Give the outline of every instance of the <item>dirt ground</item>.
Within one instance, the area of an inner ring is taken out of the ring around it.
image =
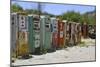
[[[12,63],[12,65],[29,65],[40,64],[55,63],[71,62],[75,62],[86,61],[94,61],[95,59],[95,40],[93,39],[82,39],[82,43],[77,46],[72,47],[68,47],[61,50],[57,50],[56,52],[44,54],[45,55],[35,55],[31,56],[34,57],[26,60],[25,60],[19,59],[21,60],[17,59],[16,59],[15,63]]]

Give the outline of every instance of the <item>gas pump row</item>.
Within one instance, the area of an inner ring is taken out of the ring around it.
[[[29,58],[30,55],[34,55],[35,54],[39,55],[44,54],[48,52],[52,52],[58,50],[56,49],[61,49],[67,47],[67,46],[71,46],[78,45],[81,41],[82,32],[81,29],[82,28],[80,23],[71,22],[71,21],[62,20],[58,19],[60,18],[50,17],[46,15],[40,15],[42,16],[31,14],[32,15],[28,15],[25,13],[11,13],[11,38],[12,56],[18,58]]]

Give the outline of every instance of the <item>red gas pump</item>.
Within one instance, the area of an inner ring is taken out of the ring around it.
[[[60,20],[58,20],[58,48],[60,48],[64,47],[64,23]]]

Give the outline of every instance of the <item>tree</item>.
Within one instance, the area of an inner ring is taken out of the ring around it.
[[[79,22],[81,20],[81,16],[80,13],[72,11],[71,12],[67,12],[63,14],[62,13],[61,19],[71,21],[75,22]]]
[[[76,22],[82,23],[86,22],[87,24],[91,24],[91,25],[95,24],[96,20],[96,10],[93,11],[84,13],[85,14],[81,14],[77,12],[72,11],[64,13],[58,17],[60,17],[60,19],[65,20]]]
[[[82,20],[88,23],[88,24],[95,25],[96,21],[96,14],[95,9],[94,11],[88,12],[87,12],[84,14],[83,15],[84,20]]]
[[[11,5],[11,12],[18,12],[23,11],[23,8],[20,6],[16,4],[12,4],[14,5]]]

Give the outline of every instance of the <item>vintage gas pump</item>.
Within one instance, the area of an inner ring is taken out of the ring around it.
[[[60,20],[58,20],[58,48],[63,48],[64,46],[64,23]]]
[[[46,54],[46,49],[43,47],[45,47],[44,43],[45,45],[45,16],[40,16],[40,29],[41,27],[40,32],[40,40],[42,52],[43,54],[45,52]]]
[[[66,46],[69,46],[70,38],[70,23],[67,22],[66,25],[65,29],[66,27],[66,42],[65,40]]]
[[[34,41],[35,43],[34,38],[34,36],[33,38],[34,34],[34,29],[33,28],[34,24],[33,19],[33,15],[28,15],[28,30],[29,34],[28,38],[29,48],[29,53],[32,54],[33,54],[35,50]]]
[[[81,41],[81,28],[80,23],[76,23],[75,26],[75,42],[77,46]]]
[[[75,31],[75,45],[79,44],[78,43],[78,30],[79,32],[78,27],[78,23],[75,23],[75,29],[74,27]]]
[[[17,55],[21,58],[29,58],[29,52],[28,39],[28,22],[27,18],[28,20],[27,15],[26,13],[17,13],[18,17],[17,15],[17,19],[18,23],[17,21],[18,25],[18,30],[17,34],[18,32],[17,36],[18,34],[17,45]]]
[[[11,49],[12,47],[11,52],[12,55],[10,55],[14,58],[18,57],[17,56],[16,51],[16,47],[17,35],[18,30],[17,27],[17,13],[11,13]]]
[[[69,22],[69,29],[70,33],[69,42],[69,46],[71,46],[75,45],[75,23],[73,22]]]
[[[52,38],[51,35],[51,31],[50,18],[47,16],[41,16],[40,24],[41,30],[40,34],[41,32],[41,42],[43,54],[44,53],[51,51],[52,44],[51,39]]]
[[[40,31],[41,33],[40,28],[40,20],[39,15],[31,14],[33,15],[29,15],[28,17],[29,25],[28,23],[29,27],[28,25],[29,33],[29,49],[31,54],[35,54],[39,55],[42,54],[41,45],[40,41],[43,39],[40,39],[40,33],[41,35]]]
[[[87,38],[88,36],[88,26],[86,22],[85,21],[82,25],[82,32],[83,38]]]
[[[66,30],[67,32],[67,26],[66,28],[67,24],[67,20],[63,20],[62,22],[64,23],[64,47],[68,46],[65,44],[67,44],[66,40],[67,41],[66,39],[68,38],[66,38],[67,34]]]
[[[82,35],[81,30],[81,24],[79,22],[78,27],[78,44],[81,43],[81,39]]]
[[[41,50],[40,37],[40,20],[39,15],[33,15],[33,21],[32,19],[33,23],[33,46],[36,48],[34,49],[33,47],[34,53],[35,54],[41,54]]]
[[[55,17],[52,17],[51,20],[52,32],[52,45],[54,49],[56,49],[58,45],[58,22]]]

